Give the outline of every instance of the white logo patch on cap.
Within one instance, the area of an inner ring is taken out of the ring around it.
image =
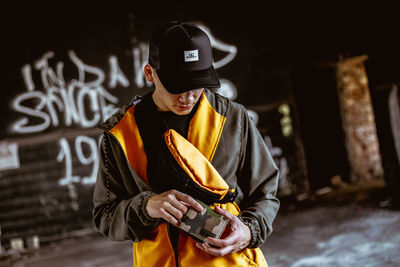
[[[185,62],[188,62],[199,61],[199,59],[198,50],[188,50],[184,51],[184,58]]]

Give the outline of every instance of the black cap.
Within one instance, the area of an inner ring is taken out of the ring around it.
[[[179,94],[193,89],[206,88],[220,88],[220,83],[218,77],[212,65],[213,61],[212,50],[210,40],[206,33],[194,24],[187,22],[171,22],[160,28],[152,35],[149,46],[149,64],[156,70],[157,74],[165,88],[172,94]]]

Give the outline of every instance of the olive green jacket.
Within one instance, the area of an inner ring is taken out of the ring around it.
[[[252,122],[243,106],[206,89],[204,93],[211,107],[226,119],[224,127],[213,157],[211,163],[225,180],[230,188],[236,188],[238,194],[235,200],[241,211],[239,218],[251,229],[252,239],[249,247],[257,247],[261,245],[272,231],[272,224],[279,208],[279,202],[276,196],[278,184],[278,170],[263,140],[256,127]],[[95,225],[99,231],[110,239],[119,241],[126,240],[139,241],[147,236],[160,224],[161,220],[152,218],[147,214],[145,207],[148,197],[155,194],[152,189],[133,169],[126,157],[118,141],[109,131],[118,124],[129,107],[140,102],[140,97],[136,97],[131,106],[124,106],[104,123],[99,126],[104,132],[101,147],[100,166],[93,197],[94,206],[93,213]]]

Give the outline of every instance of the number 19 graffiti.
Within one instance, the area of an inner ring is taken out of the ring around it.
[[[71,205],[72,209],[77,210],[80,208],[77,202],[78,196],[74,183],[91,184],[95,183],[99,166],[98,151],[98,144],[95,139],[87,136],[80,136],[75,137],[75,151],[77,158],[80,163],[84,165],[88,165],[92,164],[92,169],[89,176],[81,177],[77,175],[73,175],[73,166],[71,149],[69,144],[66,138],[59,139],[60,151],[57,157],[57,162],[65,161],[65,175],[59,181],[59,185],[68,187],[69,196],[71,200]],[[87,157],[83,151],[84,143],[89,149],[89,154]]]
[[[98,154],[98,147],[95,139],[85,136],[77,136],[75,139],[75,147],[76,155],[80,163],[84,165],[88,165],[93,164],[91,172],[89,176],[82,177],[78,176],[74,176],[72,173],[73,168],[72,163],[72,156],[70,147],[68,142],[64,137],[59,140],[60,147],[60,151],[57,157],[58,162],[65,160],[65,176],[59,180],[59,185],[65,185],[76,182],[77,183],[88,184],[95,183],[98,169],[99,165]],[[89,156],[85,156],[83,149],[83,144],[87,144],[89,146],[90,152]]]

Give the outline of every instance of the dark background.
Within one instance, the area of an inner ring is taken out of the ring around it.
[[[239,95],[239,102],[248,103],[256,102],[251,93],[277,94],[268,85],[266,75],[275,73],[283,68],[311,63],[335,61],[341,56],[347,57],[365,54],[369,55],[374,82],[379,83],[398,81],[398,70],[396,64],[399,57],[397,36],[399,23],[397,16],[395,3],[384,1],[377,2],[355,1],[281,1],[277,2],[265,1],[252,1],[248,3],[225,1],[118,1],[108,2],[71,0],[63,2],[43,1],[15,1],[4,9],[5,15],[2,19],[4,31],[2,35],[8,52],[3,55],[9,68],[35,59],[49,49],[56,49],[58,55],[72,48],[93,63],[102,62],[102,53],[108,52],[123,55],[132,44],[132,37],[142,40],[148,40],[152,31],[161,24],[170,20],[183,20],[200,21],[212,28],[213,34],[225,42],[236,44],[239,52],[234,63],[219,71],[221,76],[228,76],[239,89],[247,92]],[[4,90],[7,95],[13,90]]]
[[[20,168],[2,172],[0,180],[0,221],[3,245],[11,238],[39,233],[44,236],[50,236],[91,225],[91,197],[93,185],[73,184],[77,193],[78,212],[70,204],[71,198],[69,189],[59,186],[57,182],[65,172],[64,164],[55,160],[60,150],[59,139],[66,138],[72,148],[75,137],[79,135],[86,135],[95,139],[102,133],[94,129],[83,129],[78,125],[51,127],[39,133],[16,134],[9,131],[8,125],[22,117],[9,106],[16,96],[27,91],[20,70],[26,64],[32,64],[46,52],[53,51],[55,55],[49,62],[53,68],[59,60],[65,63],[64,70],[65,80],[70,80],[78,75],[68,56],[68,51],[72,49],[83,62],[100,68],[107,73],[109,69],[108,59],[111,54],[117,56],[120,68],[131,84],[126,88],[118,87],[109,91],[119,99],[118,105],[128,104],[134,95],[149,91],[151,87],[139,88],[135,86],[132,56],[132,49],[142,42],[147,42],[152,32],[160,25],[171,20],[200,22],[208,26],[217,39],[237,47],[237,55],[230,63],[217,70],[219,76],[232,82],[239,92],[236,101],[251,109],[256,109],[260,118],[258,126],[263,136],[270,136],[273,145],[282,149],[282,153],[275,157],[278,164],[283,157],[289,163],[288,180],[293,194],[328,186],[333,175],[340,174],[345,181],[349,181],[349,167],[337,96],[334,65],[339,59],[363,55],[369,56],[366,63],[371,91],[387,84],[398,84],[400,80],[400,69],[397,64],[400,58],[398,35],[399,31],[398,10],[393,2],[381,1],[242,1],[70,1],[14,1],[3,8],[1,40],[4,46],[2,58],[2,83],[0,105],[0,141],[18,143],[21,164]],[[291,107],[294,135],[287,137],[282,135],[279,120],[283,117],[277,110],[281,103],[287,103]],[[74,174],[84,176],[90,172],[92,165],[83,165],[78,162],[72,149],[72,161]],[[40,86],[40,73],[36,71],[33,78],[38,90],[44,90]],[[215,50],[215,59],[225,57],[224,53]],[[89,155],[90,151],[85,147],[84,151]]]

